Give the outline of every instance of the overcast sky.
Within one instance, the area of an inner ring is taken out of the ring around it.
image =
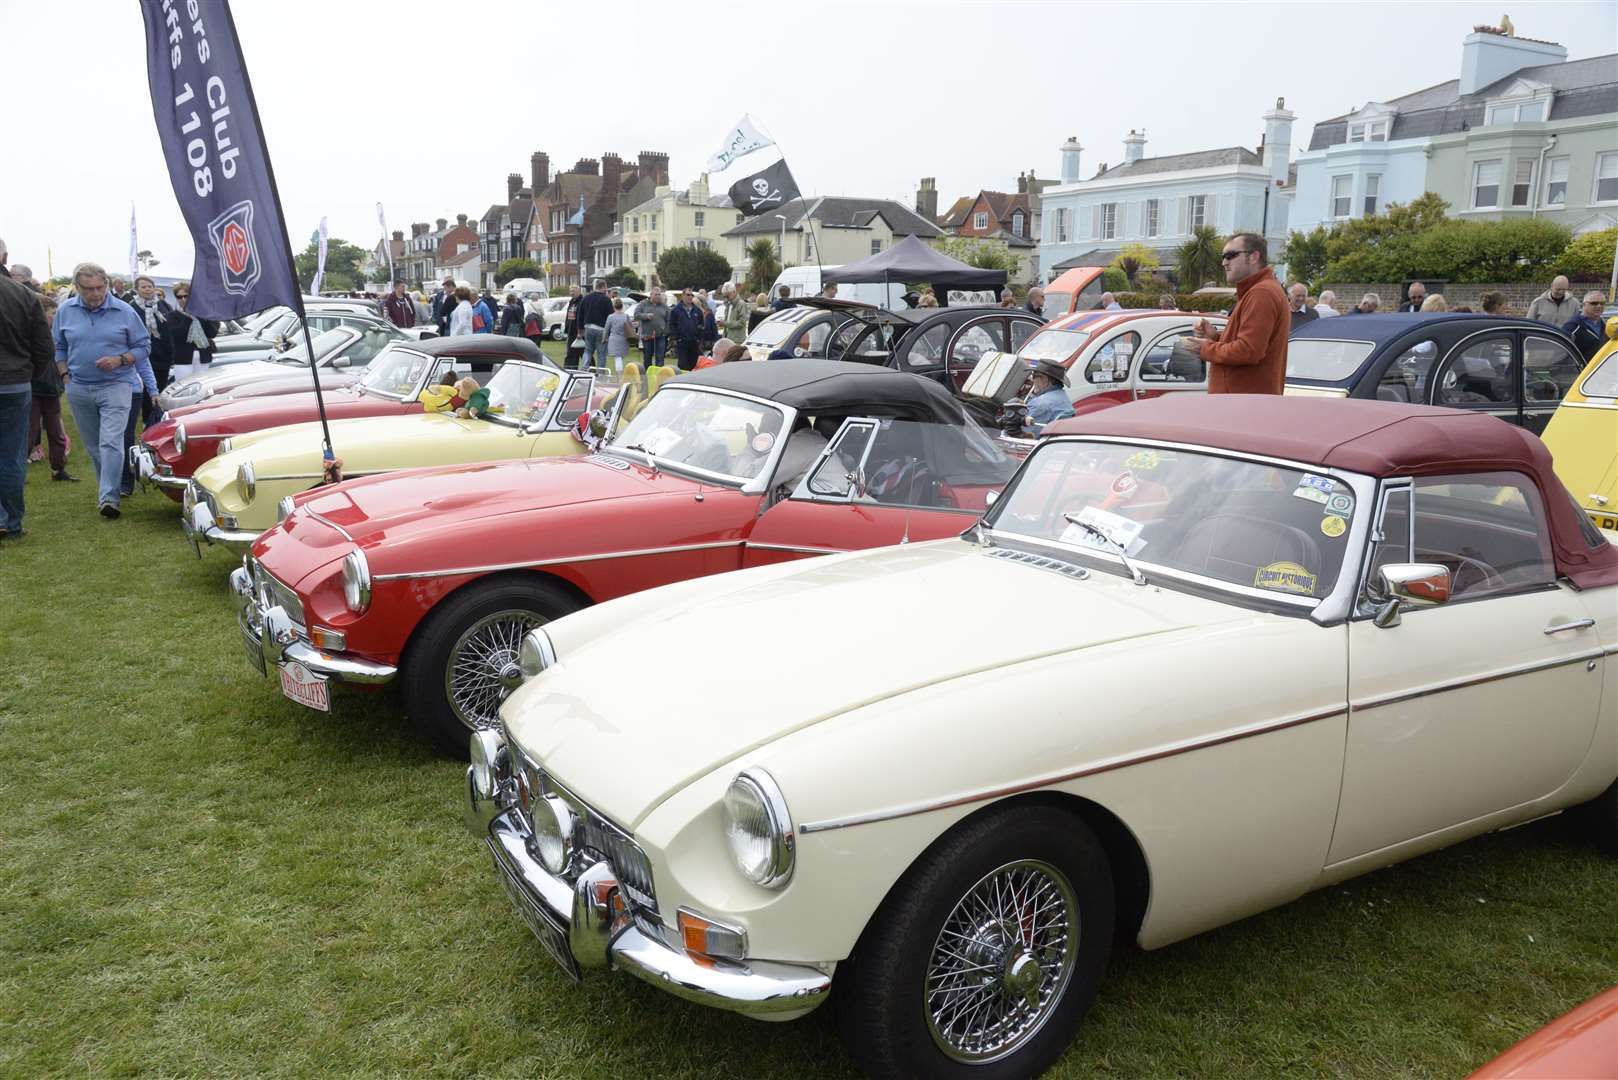
[[[391,229],[504,202],[506,173],[527,173],[530,152],[548,151],[554,170],[610,150],[631,161],[639,150],[667,151],[677,187],[693,179],[728,127],[745,112],[778,141],[805,193],[891,197],[912,206],[918,177],[937,176],[942,207],[982,188],[1013,190],[1020,170],[1056,177],[1059,145],[1071,134],[1084,144],[1083,174],[1123,157],[1121,140],[1134,126],[1146,129],[1148,156],[1259,142],[1263,114],[1280,95],[1297,115],[1295,151],[1317,120],[1459,76],[1461,40],[1474,24],[1498,22],[1502,3],[1144,3],[817,0],[813,3],[566,4],[321,0],[236,0],[234,11],[296,248],[326,214],[334,235],[368,247],[378,240],[374,206],[383,201]],[[85,258],[125,268],[130,202],[137,204],[141,244],[161,260],[160,273],[189,275],[193,252],[162,161],[147,85],[142,23],[136,0],[89,0],[66,7],[37,0],[0,0],[0,68],[8,91],[0,171],[0,238],[44,279],[49,246],[58,274]],[[1572,60],[1613,51],[1618,43],[1618,3],[1512,1],[1506,9],[1519,35],[1564,43]],[[713,180],[720,190],[745,171],[739,166]]]

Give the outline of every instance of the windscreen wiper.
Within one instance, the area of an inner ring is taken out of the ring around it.
[[[1069,523],[1084,529],[1104,542],[1112,552],[1118,556],[1136,585],[1148,584],[1145,575],[1126,553],[1124,546],[1106,532],[1091,522],[1083,520],[1080,516],[1070,512],[1064,512],[1064,517]]]

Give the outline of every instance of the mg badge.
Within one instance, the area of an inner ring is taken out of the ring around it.
[[[250,200],[237,203],[209,223],[208,234],[217,254],[225,292],[234,295],[246,295],[258,281],[261,273],[261,265],[255,245],[252,226],[253,205]]]

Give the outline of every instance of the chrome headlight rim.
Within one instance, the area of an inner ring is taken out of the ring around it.
[[[349,611],[357,615],[367,610],[372,598],[372,579],[367,559],[361,549],[353,548],[343,559],[341,574],[345,605]]]
[[[532,826],[534,853],[546,870],[553,874],[563,874],[569,866],[574,850],[573,841],[575,818],[572,808],[558,795],[550,794],[532,801],[530,811]]]
[[[473,785],[479,798],[486,801],[495,799],[505,775],[510,770],[510,757],[506,742],[498,731],[490,729],[481,729],[472,733],[470,738],[469,755]]]
[[[177,453],[184,455],[187,444],[187,439],[186,430],[184,424],[180,424],[176,426],[173,438],[173,444]]]
[[[256,492],[256,474],[250,461],[244,461],[239,467],[237,477],[238,490],[242,497],[244,502],[252,502]]]
[[[284,523],[291,515],[295,509],[294,504],[293,496],[287,495],[278,501],[277,506],[277,525]]]
[[[520,645],[518,663],[520,669],[525,678],[533,678],[556,663],[556,653],[553,643],[542,626],[531,629],[524,635]]]
[[[233,440],[229,437],[219,440],[216,451],[218,456],[222,456],[229,453],[233,450]]]
[[[773,778],[764,769],[752,767],[742,771],[732,782],[722,801],[723,829],[736,868],[750,881],[766,888],[780,888],[790,881],[795,864],[795,832],[784,796]],[[767,845],[765,852],[747,852],[740,844],[761,842]],[[765,831],[759,832],[755,826],[762,823]]]

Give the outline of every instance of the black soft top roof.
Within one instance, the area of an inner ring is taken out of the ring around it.
[[[964,424],[964,414],[958,401],[938,383],[913,374],[867,364],[811,358],[794,358],[763,362],[743,361],[725,363],[675,378],[665,385],[724,389],[772,400],[810,415],[860,415],[953,424]]]
[[[432,356],[491,356],[515,358],[554,366],[534,343],[525,338],[491,334],[439,337],[421,341],[399,342],[400,346]]]

